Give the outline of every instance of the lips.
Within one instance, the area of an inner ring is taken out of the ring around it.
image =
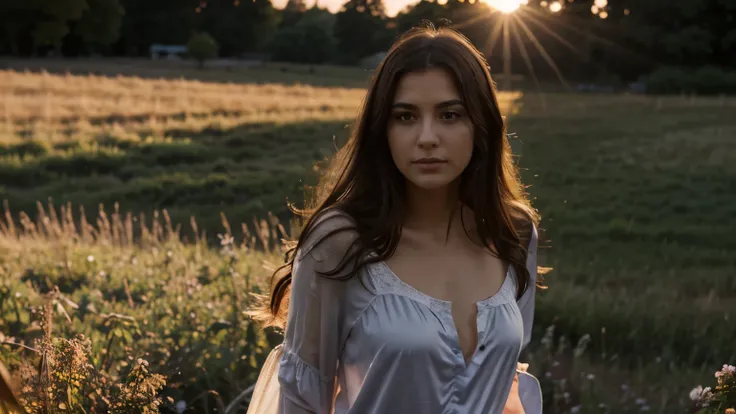
[[[423,158],[413,161],[414,165],[415,164],[429,165],[446,163],[448,161],[437,158]]]

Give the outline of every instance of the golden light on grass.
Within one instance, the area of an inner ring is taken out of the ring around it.
[[[488,5],[494,9],[507,14],[513,13],[518,10],[522,6],[528,4],[528,0],[485,0]]]
[[[104,76],[39,73],[0,70],[0,143],[8,144],[22,142],[21,134],[41,137],[48,142],[64,141],[70,130],[78,137],[91,137],[102,134],[114,134],[136,140],[140,134],[158,136],[176,128],[189,130],[193,133],[216,125],[220,129],[233,128],[247,124],[278,123],[282,124],[309,121],[324,121],[351,120],[358,112],[365,90],[361,88],[322,87],[306,85],[214,83],[179,79],[148,79],[130,76],[108,77]],[[519,99],[518,94],[503,92],[498,98],[505,112],[513,112],[514,103]],[[284,95],[299,99],[283,99]]]

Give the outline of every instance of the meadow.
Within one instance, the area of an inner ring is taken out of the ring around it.
[[[57,62],[4,62],[0,77],[0,197],[7,202],[0,235],[0,356],[22,385],[19,394],[29,407],[52,406],[52,412],[111,409],[123,412],[144,406],[155,412],[181,412],[183,401],[190,412],[242,412],[261,362],[280,334],[256,328],[243,313],[280,259],[280,237],[292,237],[298,232],[286,207],[287,200],[300,204],[320,165],[345,139],[362,99],[369,71],[270,65],[246,69],[175,70],[167,62],[160,67],[128,61],[103,63]],[[571,94],[525,90],[500,94],[524,182],[542,216],[541,265],[553,268],[538,296],[534,340],[527,356],[545,391],[546,412],[690,412],[689,391],[697,384],[711,384],[714,370],[736,360],[736,234],[733,230],[736,202],[736,99],[719,97]]]

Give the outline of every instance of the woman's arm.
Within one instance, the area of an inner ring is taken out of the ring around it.
[[[528,252],[526,266],[530,276],[529,286],[517,303],[521,311],[523,322],[523,336],[522,349],[526,348],[531,339],[534,319],[535,303],[536,290],[537,270],[538,231],[533,224],[528,247]]]
[[[351,224],[344,217],[334,215],[320,221],[304,242],[304,247],[297,252],[292,273],[292,282],[289,298],[289,308],[284,343],[284,351],[279,367],[279,381],[281,393],[279,414],[320,414],[332,412],[336,385],[336,374],[339,355],[343,340],[344,314],[344,282],[326,279],[316,273],[333,270],[339,263],[357,235],[353,232],[342,232],[327,236],[331,230]]]

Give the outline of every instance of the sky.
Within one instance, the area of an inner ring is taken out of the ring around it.
[[[385,8],[388,15],[392,17],[394,16],[405,7],[410,4],[418,2],[418,0],[384,0]],[[346,1],[347,0],[317,0],[321,8],[322,7],[326,7],[333,12],[337,12]],[[275,7],[279,8],[283,8],[288,0],[271,0]],[[313,5],[315,0],[306,0],[306,3],[308,7]]]

